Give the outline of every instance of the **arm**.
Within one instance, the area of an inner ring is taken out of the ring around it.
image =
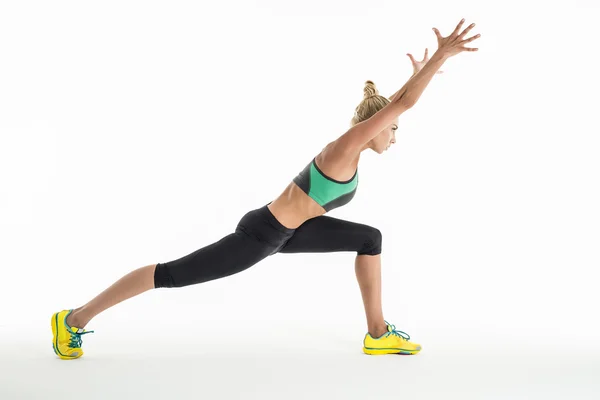
[[[442,37],[437,29],[433,28],[438,40],[438,49],[426,65],[409,79],[403,87],[393,96],[393,100],[369,119],[358,124],[349,129],[339,140],[343,144],[343,148],[353,152],[360,151],[364,145],[374,138],[399,116],[414,105],[418,100],[433,77],[446,60],[452,56],[464,51],[477,51],[477,48],[466,48],[464,45],[478,38],[479,34],[463,40],[463,38],[476,24],[472,24],[459,35],[457,35],[464,22],[463,18],[449,37]]]
[[[381,132],[399,116],[414,105],[426,88],[438,69],[442,66],[446,59],[442,54],[436,52],[431,59],[419,72],[415,74],[406,82],[404,86],[397,91],[390,103],[367,120],[355,125],[346,132],[340,139],[345,148],[354,152],[361,148]]]
[[[398,95],[404,87],[404,86],[396,92],[389,98],[391,100],[389,101],[394,101],[394,100]],[[415,76],[416,74],[417,73],[413,73],[413,76],[412,74],[411,78]]]
[[[394,94],[390,100],[392,102],[399,102],[405,104],[409,108],[414,106],[430,82],[433,77],[448,58],[443,55],[438,50],[421,70],[416,73],[407,81],[405,85]]]
[[[423,67],[425,65],[429,62],[428,52],[428,48],[426,48],[424,53],[424,57],[423,60],[419,61],[415,60],[411,53],[406,54],[409,58],[412,64],[413,68],[413,74],[411,77],[417,74]],[[400,90],[390,97],[390,101],[393,101],[400,92]],[[435,73],[437,74],[441,74],[444,72],[440,70],[439,70]]]

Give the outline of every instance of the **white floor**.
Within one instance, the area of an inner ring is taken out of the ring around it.
[[[232,329],[221,335],[191,331],[178,332],[175,326],[171,332],[131,331],[95,333],[84,337],[85,357],[74,361],[61,361],[54,356],[47,331],[38,334],[33,331],[9,338],[5,330],[0,351],[0,399],[62,399],[74,397],[85,399],[262,399],[500,399],[600,399],[600,348],[557,337],[555,346],[545,344],[538,347],[497,337],[479,341],[477,345],[456,341],[456,336],[444,344],[438,336],[422,341],[423,351],[417,356],[366,356],[360,350],[360,338],[347,331],[321,332],[316,328],[295,329],[285,326],[260,337],[243,329]],[[326,336],[331,343],[321,342]]]

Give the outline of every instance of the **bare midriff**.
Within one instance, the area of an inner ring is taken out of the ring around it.
[[[286,227],[292,229],[296,229],[306,221],[319,216],[325,214],[326,210],[314,200],[292,181],[285,189],[268,207],[271,212],[280,223]],[[360,154],[353,156],[342,156],[340,151],[336,151],[336,146],[334,141],[326,146],[316,158],[316,163],[320,170],[330,178],[341,181],[346,181],[352,178],[356,171],[360,156]]]

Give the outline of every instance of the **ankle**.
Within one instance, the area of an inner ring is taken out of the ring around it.
[[[387,326],[388,325],[383,325],[385,326],[377,326],[370,329],[369,329],[368,333],[374,338],[378,338],[385,334],[387,331],[388,333]]]
[[[79,309],[75,309],[66,317],[66,322],[70,327],[74,327],[82,329],[86,326],[88,322],[82,314],[83,314],[81,308],[77,308]]]

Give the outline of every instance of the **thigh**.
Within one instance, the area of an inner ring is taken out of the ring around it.
[[[359,255],[376,255],[381,253],[382,235],[378,229],[368,225],[335,218],[323,215],[309,220],[296,229],[293,235],[279,251],[281,253],[308,253],[331,252],[355,252]]]
[[[181,287],[204,282],[228,276],[245,270],[257,263],[271,254],[274,246],[253,239],[243,232],[238,230],[234,233],[230,234],[215,242],[176,260],[158,264],[155,273],[155,287]]]

